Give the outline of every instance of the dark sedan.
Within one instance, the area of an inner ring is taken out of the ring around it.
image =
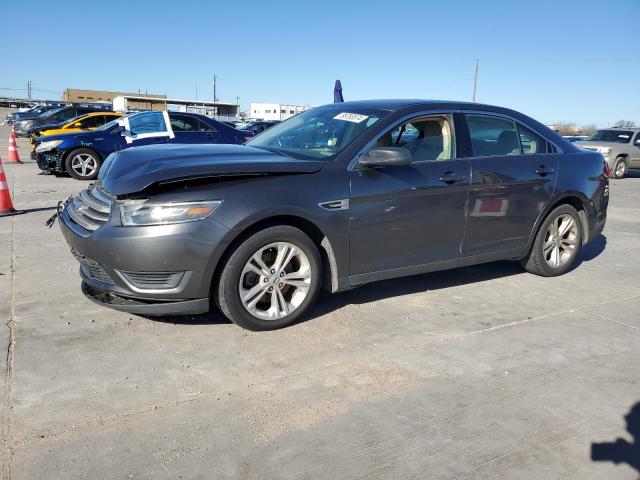
[[[62,205],[60,225],[65,238],[79,262],[84,294],[94,301],[110,308],[148,315],[208,312],[212,300],[230,320],[247,329],[264,330],[282,327],[296,321],[309,310],[322,286],[334,293],[373,281],[501,260],[519,261],[528,272],[547,277],[563,274],[575,264],[582,246],[596,238],[604,227],[610,190],[602,154],[581,150],[540,123],[513,110],[474,103],[392,100],[337,103],[309,110],[268,130],[244,145],[147,146],[118,152],[107,159],[97,183]]]
[[[188,113],[147,111],[132,114],[106,124],[92,131],[37,137],[35,148],[35,155],[38,165],[44,172],[57,174],[66,173],[79,180],[92,180],[96,178],[103,162],[110,153],[132,147],[153,144],[178,143],[185,144],[243,143],[253,136],[252,132],[238,130],[203,115]]]
[[[14,131],[17,136],[22,137],[28,137],[35,131],[54,128],[61,124],[63,124],[76,117],[90,113],[100,111],[112,111],[110,106],[80,105],[71,105],[48,110],[34,118],[18,120],[14,122]]]

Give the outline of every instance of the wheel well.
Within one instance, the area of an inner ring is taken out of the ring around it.
[[[104,161],[103,160],[102,155],[96,150],[92,148],[83,146],[81,147],[76,147],[69,150],[65,153],[64,154],[61,160],[61,166],[65,168],[66,171],[66,161],[70,154],[77,150],[82,149],[90,150],[91,151],[96,154],[100,162]]]
[[[588,240],[589,229],[588,218],[587,214],[586,207],[581,199],[577,197],[573,196],[569,196],[561,199],[551,206],[544,217],[540,223],[540,226],[544,220],[554,209],[561,205],[569,205],[576,209],[579,215],[581,220],[583,233],[582,238],[582,243],[585,244]]]
[[[320,229],[313,223],[301,217],[290,215],[280,215],[267,218],[259,221],[249,226],[228,245],[216,266],[211,283],[211,289],[217,284],[223,269],[228,259],[233,253],[239,245],[258,231],[270,227],[284,225],[291,226],[299,229],[305,233],[314,243],[318,249],[322,262],[322,270],[323,288],[329,291],[333,291],[337,290],[337,268],[335,259],[333,249],[328,239]]]

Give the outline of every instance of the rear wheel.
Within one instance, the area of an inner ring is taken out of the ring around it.
[[[571,205],[561,205],[550,213],[540,227],[529,255],[522,260],[522,265],[528,272],[547,277],[561,275],[569,269],[576,259],[582,244],[582,224],[578,212]]]
[[[84,180],[93,180],[97,178],[100,166],[102,162],[98,154],[93,150],[85,148],[81,148],[71,151],[67,156],[65,162],[65,168],[68,174],[75,179]]]
[[[222,271],[215,294],[216,301],[220,309],[228,318],[241,327],[251,330],[272,330],[292,324],[302,316],[314,302],[319,292],[321,281],[321,259],[316,246],[304,232],[291,226],[275,226],[260,231],[247,239],[232,253]]]
[[[612,173],[613,178],[618,179],[623,178],[626,174],[628,169],[626,161],[624,157],[617,157]]]

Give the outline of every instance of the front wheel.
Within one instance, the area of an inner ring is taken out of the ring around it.
[[[614,164],[614,167],[612,173],[613,178],[618,179],[622,179],[626,175],[628,167],[625,158],[619,156]]]
[[[292,324],[302,316],[314,302],[319,292],[321,281],[321,259],[317,248],[311,239],[299,229],[289,226],[275,226],[261,230],[244,241],[230,256],[223,269],[214,294],[219,308],[231,321],[244,328],[256,331],[277,329]]]
[[[102,162],[98,154],[93,150],[85,148],[81,148],[71,151],[67,156],[65,162],[65,168],[67,173],[72,177],[79,180],[94,180],[98,175],[100,166]]]
[[[530,252],[521,262],[523,266],[528,272],[547,277],[556,276],[563,274],[568,271],[576,259],[582,244],[582,224],[577,210],[569,205],[560,205],[549,214],[539,229]]]

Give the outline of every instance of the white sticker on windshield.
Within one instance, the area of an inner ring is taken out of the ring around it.
[[[622,138],[627,139],[631,137],[628,135],[621,134],[617,136],[620,138]]]
[[[350,113],[344,112],[339,114],[332,118],[339,120],[347,121],[355,123],[360,123],[364,121],[368,118],[370,118],[368,116],[354,113]]]

